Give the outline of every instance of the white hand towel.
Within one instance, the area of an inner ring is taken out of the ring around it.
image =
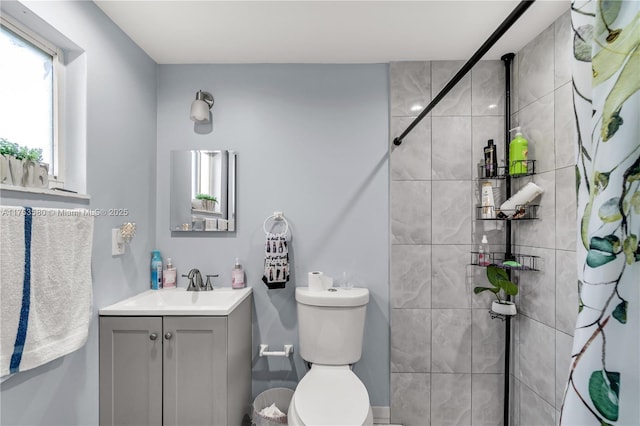
[[[0,353],[0,376],[33,368],[76,350],[84,345],[87,338],[92,306],[91,258],[93,229],[93,218],[86,209],[53,209],[21,207],[0,207],[0,296],[1,318]]]

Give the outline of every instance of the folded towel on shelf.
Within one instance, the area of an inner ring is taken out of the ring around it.
[[[59,209],[0,206],[0,309],[0,376],[31,369],[74,351],[83,346],[87,339],[92,303],[91,259],[94,218],[84,209]]]

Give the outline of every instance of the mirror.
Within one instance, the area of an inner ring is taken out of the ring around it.
[[[202,150],[185,150],[183,151],[171,151],[170,226],[171,231],[183,231],[224,232],[235,231],[236,201],[235,185],[236,163],[237,154],[233,151],[221,150],[214,151]]]

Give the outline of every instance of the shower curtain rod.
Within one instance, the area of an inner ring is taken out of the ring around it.
[[[395,146],[399,146],[407,135],[446,95],[467,73],[519,18],[536,0],[522,0],[500,25],[446,85],[421,112],[400,136],[396,137],[393,142]]]

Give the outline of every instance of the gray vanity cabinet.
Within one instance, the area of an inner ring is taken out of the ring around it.
[[[100,425],[154,425],[175,426],[198,425],[241,425],[251,403],[251,299],[247,298],[228,316],[166,316],[160,317],[100,316]]]
[[[100,425],[162,425],[162,371],[163,367],[162,334],[162,317],[100,317],[100,364],[99,368],[100,386]]]

